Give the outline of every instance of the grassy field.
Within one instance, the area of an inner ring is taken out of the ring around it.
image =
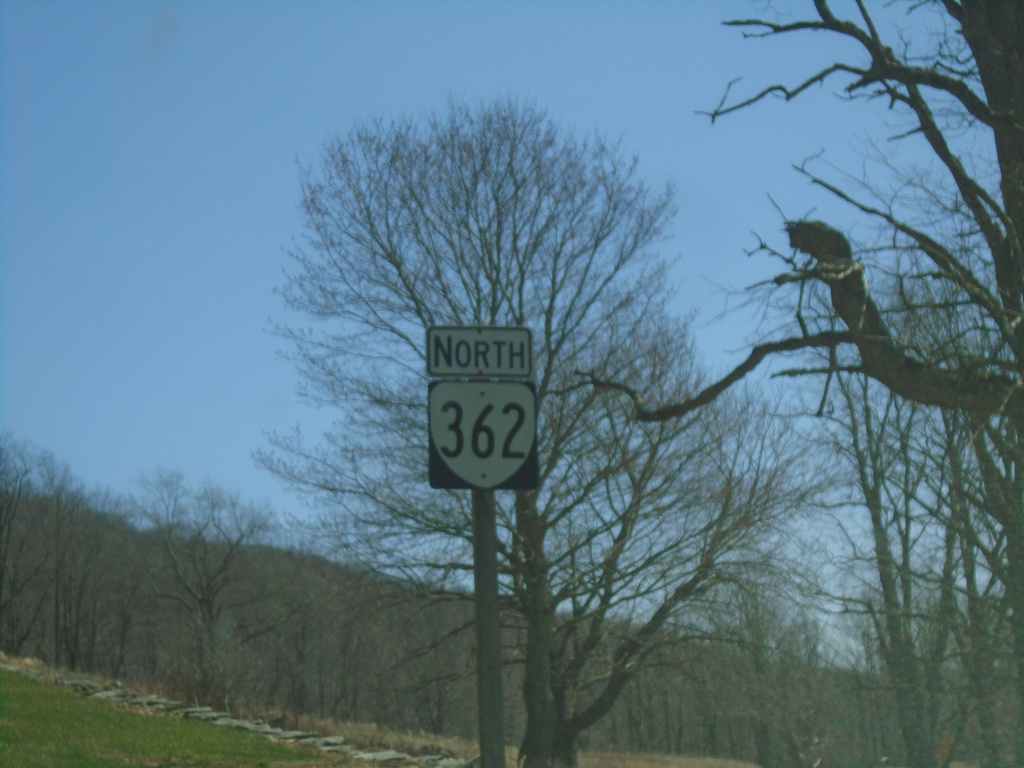
[[[264,737],[168,716],[147,715],[115,706],[108,702],[83,697],[75,692],[7,671],[0,671],[0,766],[17,768],[109,768],[131,766],[146,768],[290,768],[347,764],[342,758],[322,754],[318,751],[274,743]]]
[[[264,737],[193,721],[121,707],[107,701],[85,698],[74,691],[0,669],[0,765],[4,768],[104,768],[135,766],[142,768],[301,768],[363,765],[357,761],[312,749],[274,743]],[[476,745],[456,739],[443,739],[426,734],[399,734],[374,725],[317,721],[299,717],[299,728],[340,735],[364,748],[389,748],[414,754],[444,752],[468,758],[476,754]],[[752,764],[706,758],[603,753],[580,754],[580,768],[758,768]],[[508,766],[516,766],[515,749],[508,750]]]

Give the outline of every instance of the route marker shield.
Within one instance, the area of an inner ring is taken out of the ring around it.
[[[439,381],[430,383],[428,399],[430,485],[435,488],[520,489],[536,489],[538,477],[538,463],[536,443],[536,396],[532,383],[505,381]]]

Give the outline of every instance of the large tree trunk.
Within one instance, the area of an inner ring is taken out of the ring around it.
[[[1019,507],[1016,511],[1016,525],[1007,526],[1004,530],[1006,535],[1007,558],[1006,598],[1010,611],[1010,617],[1013,639],[1013,651],[1016,669],[1017,707],[1017,736],[1015,741],[1017,765],[1024,764],[1024,529],[1024,525],[1021,521],[1024,513]]]
[[[523,696],[526,713],[526,728],[520,748],[520,763],[523,768],[576,768],[579,725],[570,721],[562,701],[556,700],[555,682],[556,672],[554,668],[556,616],[549,578],[549,565],[544,552],[544,538],[547,532],[546,521],[536,510],[536,493],[520,493],[516,496],[516,536],[523,551],[522,580],[520,603],[526,625],[525,660]]]
[[[526,714],[526,728],[520,748],[520,762],[524,768],[546,768],[554,764],[555,710],[551,685],[554,624],[554,615],[544,551],[544,522],[538,514],[535,505],[535,494],[518,493],[516,497],[516,533],[523,551],[522,608],[526,624],[525,661],[523,695]]]
[[[989,107],[998,116],[993,133],[1001,178],[1000,185],[1006,214],[1016,231],[1008,233],[1005,251],[993,255],[998,259],[1006,261],[1005,273],[1000,274],[1001,298],[1018,311],[1024,310],[1024,266],[1021,262],[1024,233],[1024,129],[1021,118],[1024,111],[1024,4],[1002,0],[965,0],[961,22],[964,36],[975,58]]]
[[[567,723],[560,721],[555,724],[553,745],[550,764],[554,768],[576,768],[578,764],[578,754],[577,747],[579,734]]]
[[[1002,768],[1001,736],[996,702],[992,695],[996,673],[995,655],[993,649],[992,624],[977,585],[975,559],[972,542],[964,534],[962,548],[965,565],[965,580],[968,621],[966,629],[966,647],[962,648],[968,672],[968,686],[976,710],[981,743],[980,758],[980,768]]]

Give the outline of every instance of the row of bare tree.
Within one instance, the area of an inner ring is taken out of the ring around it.
[[[916,409],[882,399],[868,414],[869,386],[842,386],[850,412],[832,417],[835,455],[847,457],[849,495],[814,518],[817,533],[829,528],[849,545],[805,561],[799,573],[748,566],[646,637],[642,660],[606,715],[580,734],[578,746],[589,749],[707,755],[752,760],[764,766],[869,765],[883,757],[904,760],[916,744],[928,743],[938,757],[1001,766],[1012,761],[1014,712],[1011,645],[999,579],[986,564],[999,559],[999,542],[977,527],[984,519],[967,500],[970,466],[935,446],[962,445],[943,432],[956,425],[927,422]],[[175,473],[152,473],[134,498],[89,495],[51,457],[7,437],[0,446],[0,589],[0,651],[154,686],[191,701],[276,713],[307,713],[343,720],[362,720],[472,738],[476,729],[471,595],[456,589],[440,591],[354,569],[322,556],[272,543],[282,534],[268,513],[214,487],[191,488]],[[653,604],[610,613],[569,694],[582,702],[602,694],[622,644],[649,626]],[[522,700],[530,627],[509,599],[504,606],[507,732],[522,739],[530,720]],[[579,615],[565,609],[556,614],[554,634],[568,646],[559,666],[580,657]]]
[[[213,486],[192,488],[176,473],[156,472],[146,478],[137,497],[89,494],[46,453],[5,436],[0,443],[0,651],[13,656],[33,656],[67,669],[92,671],[128,681],[159,683],[170,693],[192,701],[221,706],[247,704],[346,719],[367,719],[442,732],[452,727],[440,703],[434,711],[425,706],[434,664],[439,686],[457,685],[464,674],[462,656],[454,656],[441,640],[464,624],[466,615],[416,599],[403,585],[389,584],[298,549],[273,546],[274,522],[267,512]],[[439,650],[418,661],[417,654],[434,644]],[[407,683],[423,691],[404,692]]]

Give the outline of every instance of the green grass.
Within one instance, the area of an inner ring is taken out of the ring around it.
[[[0,670],[0,766],[26,768],[107,768],[131,766],[147,768],[268,768],[339,764],[333,757],[273,742],[263,737],[195,721],[166,716],[146,715],[114,706],[110,702],[85,698],[72,691],[18,674]]]

